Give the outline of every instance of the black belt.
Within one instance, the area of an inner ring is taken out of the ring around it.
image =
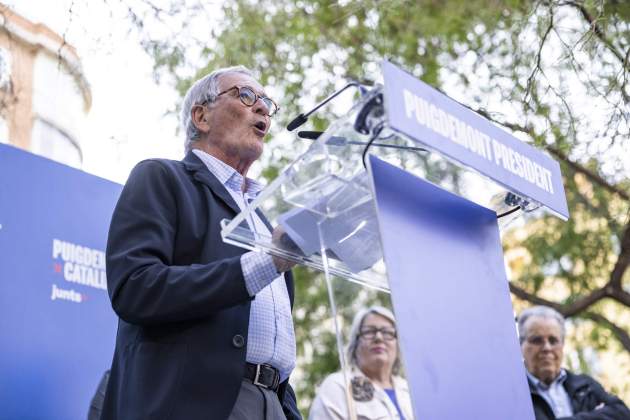
[[[244,377],[252,381],[253,384],[273,391],[277,391],[280,381],[279,371],[271,365],[265,364],[254,364],[246,362]]]

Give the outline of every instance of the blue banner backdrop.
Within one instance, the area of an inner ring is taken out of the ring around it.
[[[121,189],[119,185],[12,147],[0,144],[0,419],[85,419],[99,380],[110,364],[115,340],[117,320],[107,296],[105,272],[105,247],[110,218]]]
[[[390,63],[385,60],[382,65],[385,87],[385,100],[388,118],[391,127],[430,148],[492,179],[509,190],[533,200],[547,207],[563,218],[568,218],[569,214],[559,164],[547,155],[514,137],[491,122]]]
[[[410,388],[416,418],[446,420],[479,419],[534,420],[534,414],[517,337],[513,311],[505,272],[496,214],[490,210],[450,193],[370,155],[370,165],[384,255],[400,339],[399,343]]]

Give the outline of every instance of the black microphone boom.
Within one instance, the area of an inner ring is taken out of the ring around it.
[[[322,131],[299,131],[297,134],[299,138],[314,140],[318,139],[324,132]]]
[[[308,117],[303,114],[299,114],[296,118],[291,121],[287,126],[287,131],[292,131],[296,128],[302,125],[307,121]]]
[[[368,144],[367,142],[353,141],[344,137],[336,136],[331,136],[326,142],[327,145],[334,146],[340,146],[351,145],[364,146]],[[375,143],[370,144],[374,147],[379,147],[421,152],[428,152],[428,150],[420,147],[400,145],[381,143]],[[316,140],[324,133],[320,131],[298,131],[298,137],[303,139]]]
[[[348,88],[354,86],[358,88],[363,94],[363,86],[359,83],[354,81],[349,83],[345,86],[331,95],[321,102],[314,108],[310,111],[305,114],[302,113],[292,120],[287,126],[287,131],[292,131],[296,128],[302,125],[307,121],[309,116]]]

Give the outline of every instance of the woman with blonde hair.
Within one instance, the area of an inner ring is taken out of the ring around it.
[[[331,374],[322,382],[310,411],[309,420],[371,420],[376,419],[409,420],[413,419],[409,390],[406,381],[398,375],[401,367],[395,320],[391,310],[378,306],[373,306],[357,313],[352,324],[346,359],[351,368],[345,376],[342,371]]]

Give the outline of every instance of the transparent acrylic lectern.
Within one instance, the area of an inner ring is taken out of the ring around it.
[[[500,215],[516,206],[525,211],[530,211],[539,207],[536,203],[518,196],[473,171],[467,171],[445,158],[422,147],[416,142],[390,129],[386,120],[381,88],[377,87],[356,103],[346,115],[333,123],[308,149],[292,163],[242,212],[233,219],[222,221],[222,236],[224,241],[247,249],[269,253],[321,271],[327,276],[334,275],[376,290],[389,291],[385,266],[383,262],[379,231],[369,177],[364,162],[369,153],[457,194],[495,211]],[[274,241],[270,232],[256,231],[248,221],[252,212],[260,209],[272,226],[280,226],[287,235]],[[500,219],[502,227],[520,214],[516,212]]]
[[[247,208],[233,219],[222,221],[222,234],[224,241],[244,248],[282,257],[322,272],[327,285],[332,321],[335,330],[340,364],[344,373],[350,371],[344,352],[348,339],[342,334],[347,329],[338,313],[354,311],[365,302],[388,302],[390,290],[373,190],[367,166],[368,156],[372,155],[430,182],[443,189],[496,212],[499,226],[503,227],[520,215],[538,208],[538,203],[503,187],[472,169],[464,167],[393,129],[389,125],[383,97],[383,87],[376,87],[362,97],[344,116],[333,123],[313,143],[308,150],[287,167]],[[260,210],[276,229],[274,234],[267,230],[258,232],[249,221],[253,212]],[[353,297],[353,302],[364,302],[351,308],[338,305],[338,293]],[[352,411],[352,397],[346,386],[348,405]],[[351,412],[348,418],[356,418],[356,412]],[[520,211],[512,211],[518,206]]]

